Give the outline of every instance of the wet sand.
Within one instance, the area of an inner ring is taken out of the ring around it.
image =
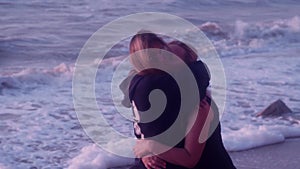
[[[236,152],[229,152],[230,155],[237,169],[300,169],[300,138],[292,138],[288,139],[281,143],[260,147],[248,150]],[[129,166],[122,166],[124,167],[109,168],[112,169],[129,169]]]
[[[300,138],[294,138],[292,139],[288,139],[281,143],[266,146],[239,152],[230,152],[230,155],[237,169],[295,169],[300,168]]]

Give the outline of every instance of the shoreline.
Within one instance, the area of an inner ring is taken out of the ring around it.
[[[296,151],[300,146],[300,137],[296,137],[294,138],[287,138],[285,141],[268,145],[258,147],[250,149],[245,150],[228,152],[233,162],[237,169],[292,169],[299,168],[300,164],[300,151]],[[119,167],[113,167],[108,169],[129,169],[131,166],[121,166]]]
[[[300,137],[296,138],[289,138],[282,142],[275,144],[268,145],[255,148],[247,150],[235,152],[229,152],[230,155],[237,169],[283,169],[281,168],[288,169],[294,169],[300,167],[300,151],[296,151],[300,146]]]

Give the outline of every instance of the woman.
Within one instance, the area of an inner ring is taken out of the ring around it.
[[[135,149],[136,154],[140,157],[146,154],[156,154],[160,157],[168,162],[166,165],[156,157],[143,157],[142,160],[147,168],[158,166],[149,166],[149,162],[155,158],[156,160],[155,164],[163,168],[185,168],[183,167],[192,168],[234,168],[230,159],[222,143],[220,135],[220,129],[219,125],[210,138],[204,143],[199,143],[198,140],[203,127],[204,129],[204,135],[208,135],[209,125],[203,125],[208,115],[208,124],[214,117],[214,121],[218,116],[212,114],[208,114],[207,102],[203,101],[201,104],[202,109],[201,116],[196,110],[196,121],[195,123],[182,141],[174,147],[163,153],[157,154],[155,151],[167,148],[170,148],[166,145],[152,140],[145,140],[139,141]],[[138,95],[146,89],[152,89],[150,84],[157,81],[162,82],[160,87],[166,94],[168,99],[168,89],[173,82],[170,80],[164,80],[165,79],[169,79],[167,75],[157,70],[150,70],[152,71],[143,72],[139,75],[135,76],[132,82],[130,90],[130,99],[134,101],[138,109],[143,110],[144,103],[148,100],[144,100]],[[133,53],[138,50],[153,48],[166,49],[165,43],[155,35],[148,32],[146,35],[136,35],[132,40],[130,46],[130,52]],[[201,62],[197,63],[191,63],[190,67],[196,77],[202,77],[209,76],[207,72],[205,76],[203,70],[204,64]],[[179,100],[173,99],[179,97],[174,94],[170,94],[170,104],[173,106],[167,106],[165,114],[175,116],[169,112],[176,112],[176,104]],[[143,129],[141,130],[147,132],[146,137],[151,135],[147,133],[153,133],[151,125],[155,126],[155,123],[139,126]],[[183,52],[184,54],[177,52],[184,61],[189,62],[195,61],[190,56]],[[208,85],[201,86],[203,84],[200,79],[197,79],[200,91],[201,87],[206,89]],[[141,61],[132,61],[134,66],[139,65]],[[173,48],[180,47],[180,45],[173,43]],[[220,165],[215,165],[217,161],[210,161],[216,158]],[[217,110],[215,105],[212,101],[212,105],[215,111]],[[140,160],[137,166],[143,168]],[[164,88],[164,83],[167,84],[168,88]],[[166,118],[162,117],[163,121],[171,118]],[[166,124],[169,124],[173,120],[169,120]],[[196,67],[195,65],[199,64],[203,65]],[[172,92],[176,91],[176,87]],[[172,42],[170,46],[172,49]],[[157,123],[156,126],[161,124]]]

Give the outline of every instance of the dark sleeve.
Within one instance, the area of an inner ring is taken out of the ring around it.
[[[163,132],[167,129],[173,124],[176,119],[179,112],[180,106],[180,94],[179,89],[174,79],[167,75],[152,75],[154,76],[148,75],[143,77],[139,75],[134,77],[129,88],[129,93],[130,99],[134,101],[137,108],[140,114],[140,117],[143,121],[143,117],[145,120],[150,113],[158,113],[156,112],[150,112],[155,109],[149,108],[156,105],[150,105],[149,97],[150,93],[155,89],[159,89],[165,94],[167,101],[166,106],[163,112],[157,112],[160,113],[158,118],[150,122],[144,123],[138,123],[145,137],[150,137],[155,136]],[[154,101],[157,102],[157,100]]]
[[[120,90],[121,90],[124,96],[123,95],[122,105],[128,108],[132,106],[131,105],[129,97],[129,89],[130,83],[136,73],[136,71],[135,70],[131,70],[128,75],[121,83],[119,86]]]
[[[145,111],[149,109],[150,105],[150,103],[148,99],[148,96],[151,91],[151,83],[146,76],[137,75],[135,76],[134,76],[130,84],[129,89],[129,97],[130,101],[134,101],[136,106],[139,111]]]

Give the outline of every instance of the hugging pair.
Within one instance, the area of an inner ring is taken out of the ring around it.
[[[135,164],[130,169],[157,168],[182,169],[186,168],[207,169],[233,169],[235,168],[222,142],[218,108],[207,91],[210,79],[210,74],[205,64],[199,60],[197,61],[198,56],[194,49],[179,41],[174,41],[167,43],[161,38],[155,34],[150,32],[139,32],[131,39],[130,46],[130,60],[134,68],[126,79],[121,83],[120,88],[124,91],[125,96],[122,102],[127,107],[131,106],[133,110],[136,122],[134,124],[135,134],[138,139],[134,149],[135,154],[137,157]],[[184,94],[182,90],[177,78],[187,86]],[[185,64],[193,74],[192,79],[184,69]],[[192,87],[192,82],[195,78],[197,90]],[[163,92],[164,96],[156,92],[158,90]],[[167,67],[162,71],[161,67]],[[194,96],[198,96],[198,101]],[[173,75],[176,75],[175,80]]]

